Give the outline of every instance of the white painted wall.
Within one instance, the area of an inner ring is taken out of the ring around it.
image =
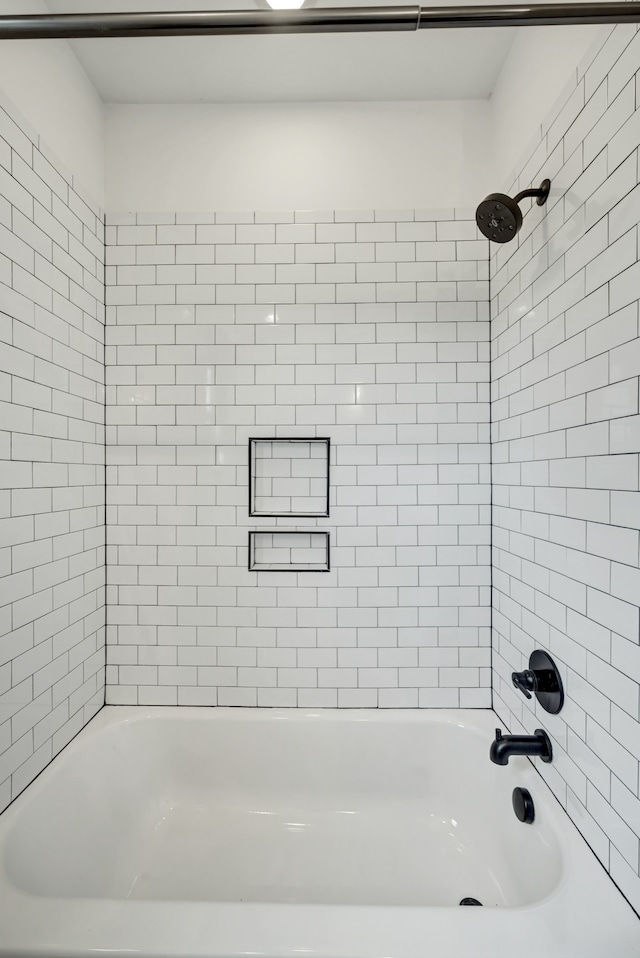
[[[5,42],[0,59],[0,90],[8,96],[94,200],[110,209],[167,211],[176,210],[387,207],[394,208],[472,206],[490,189],[507,188],[511,171],[601,27],[520,29],[489,101],[435,101],[236,104],[108,105],[105,155],[103,103],[68,44],[62,41]],[[48,11],[44,0],[0,0],[0,13]],[[105,199],[105,162],[108,169]]]
[[[491,97],[491,124],[494,146],[496,179],[493,190],[502,190],[510,188],[513,169],[524,156],[539,128],[582,59],[604,28],[586,25],[577,27],[554,27],[520,28],[506,59]]]
[[[419,208],[472,206],[491,184],[488,139],[489,106],[488,101],[350,103],[138,106],[134,105],[107,105],[106,112],[107,209],[123,211],[198,211],[245,209]]]
[[[113,210],[157,211],[230,209],[327,208],[393,208],[473,206],[484,193],[509,186],[509,176],[578,65],[603,28],[587,26],[519,29],[490,101],[415,101],[387,102],[160,105],[110,105],[106,107],[107,207]]]
[[[104,142],[102,101],[66,41],[38,41],[3,41],[0,53],[0,89],[24,116],[44,142],[60,159],[80,187],[97,205],[104,206]],[[22,13],[29,14],[48,13],[47,5],[39,0],[23,0],[19,3],[0,0],[0,14]]]

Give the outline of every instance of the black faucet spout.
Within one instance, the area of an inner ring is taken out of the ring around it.
[[[530,757],[538,757],[544,762],[548,763],[552,761],[552,746],[549,737],[543,729],[536,729],[533,736],[515,735],[503,735],[501,729],[496,729],[496,737],[490,748],[490,758],[493,763],[500,765],[507,765],[512,755],[522,755]]]

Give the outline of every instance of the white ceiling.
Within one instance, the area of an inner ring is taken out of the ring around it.
[[[105,103],[154,103],[421,100],[482,99],[490,95],[512,43],[515,29],[492,29],[423,31],[414,33],[295,35],[239,37],[103,39],[72,41],[72,47]],[[61,13],[264,8],[267,0],[134,0],[133,4],[116,0],[46,0],[51,12]],[[357,6],[380,5],[380,0],[307,0],[307,6]],[[397,0],[384,0],[383,5],[403,5]]]

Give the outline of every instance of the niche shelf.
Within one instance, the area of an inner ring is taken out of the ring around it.
[[[264,532],[254,531],[248,532],[248,571],[330,572],[330,541],[329,532],[321,531],[306,531],[273,530]]]
[[[274,518],[297,517],[329,517],[330,457],[330,438],[249,438],[249,516]]]

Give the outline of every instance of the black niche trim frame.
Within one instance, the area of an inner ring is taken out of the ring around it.
[[[281,530],[272,529],[268,530],[262,530],[248,531],[248,571],[278,572],[317,572],[322,573],[331,571],[330,564],[330,532],[316,529],[302,530]],[[271,565],[261,565],[256,563],[255,552],[255,538],[262,535],[279,536],[322,536],[325,540],[325,548],[326,564],[320,568],[309,568],[309,566],[282,565],[276,569]]]
[[[328,517],[330,513],[329,495],[330,489],[330,456],[331,442],[329,437],[266,437],[249,438],[248,443],[248,506],[249,516],[269,518],[309,518]],[[326,476],[325,511],[301,512],[276,512],[258,511],[255,507],[255,479],[254,456],[255,448],[258,443],[299,444],[322,444],[325,448]]]

